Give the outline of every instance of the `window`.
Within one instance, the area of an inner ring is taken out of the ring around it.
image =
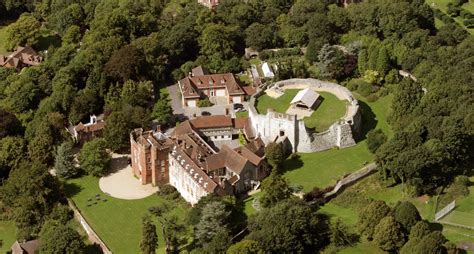
[[[222,134],[221,138],[223,139],[224,137]]]

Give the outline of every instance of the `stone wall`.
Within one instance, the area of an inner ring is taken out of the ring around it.
[[[316,91],[332,93],[340,99],[348,101],[346,113],[342,119],[331,125],[327,131],[316,133],[306,128],[303,120],[298,120],[296,116],[287,114],[279,113],[269,110],[266,115],[259,114],[255,107],[256,99],[264,93],[263,89],[259,91],[251,97],[249,104],[249,114],[254,132],[262,138],[265,143],[269,143],[278,139],[282,139],[282,136],[286,137],[291,144],[293,152],[302,152],[307,153],[326,150],[335,147],[343,148],[355,145],[355,140],[354,136],[360,133],[361,125],[361,115],[358,102],[347,88],[334,83],[312,79],[289,79],[291,80],[279,81],[267,89],[283,90],[290,89],[301,89],[310,88]]]

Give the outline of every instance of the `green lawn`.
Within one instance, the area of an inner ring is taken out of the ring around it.
[[[4,53],[8,51],[5,49],[6,31],[6,27],[8,26],[4,25],[6,26],[0,26],[0,54],[2,54]]]
[[[249,115],[248,111],[244,111],[246,112],[236,112],[235,115],[236,113],[236,118],[244,118],[249,116]]]
[[[425,0],[426,3],[432,8],[438,9],[445,13],[447,12],[447,4],[453,2],[453,0]],[[463,23],[464,19],[459,16],[454,18],[455,21],[462,27],[466,29],[469,33],[474,34],[474,28],[468,29],[463,25]],[[474,14],[474,1],[470,1],[462,5],[462,8],[467,10]],[[440,27],[445,24],[440,20],[435,19],[435,24],[438,29]]]
[[[12,245],[16,240],[16,229],[15,225],[13,221],[0,221],[0,240],[2,243],[0,246],[0,253],[5,253],[10,250],[10,249]]]
[[[136,200],[123,200],[109,197],[99,189],[98,183],[98,179],[91,176],[85,176],[77,179],[69,180],[65,186],[68,195],[75,203],[89,223],[114,253],[139,253],[139,244],[141,237],[141,220],[144,215],[148,213],[147,209],[165,201],[156,195],[153,195],[144,199]],[[161,226],[157,224],[157,230],[159,242],[159,246],[158,253],[164,253],[164,245]],[[100,201],[96,204],[87,207],[88,199],[93,199],[97,193],[107,198],[106,202]],[[184,219],[187,207],[179,206],[171,212]]]
[[[366,240],[360,240],[362,241],[356,244],[356,245],[352,247],[346,248],[338,252],[340,254],[357,254],[364,253],[377,254],[381,254],[388,253],[379,249],[373,242],[369,242]]]
[[[346,174],[353,172],[363,167],[365,163],[373,161],[374,156],[367,148],[366,141],[364,140],[357,143],[355,146],[343,149],[335,149],[313,153],[300,153],[300,160],[288,160],[284,163],[284,167],[287,171],[285,175],[291,184],[299,185],[303,186],[304,191],[309,191],[315,186],[323,188],[336,183],[337,180]],[[392,136],[392,132],[386,120],[389,113],[392,96],[386,96],[373,103],[366,102],[364,98],[358,98],[363,111],[365,128],[369,129],[376,128],[381,128],[387,135]]]
[[[329,127],[332,124],[344,116],[346,109],[346,103],[340,100],[333,94],[326,92],[319,92],[323,100],[319,106],[310,117],[304,118],[305,124],[308,128],[314,128],[318,132],[326,131]],[[265,114],[269,108],[273,108],[276,112],[285,113],[289,107],[291,101],[300,90],[294,89],[287,89],[283,95],[275,99],[265,94],[258,98],[257,105],[257,109],[260,113]]]

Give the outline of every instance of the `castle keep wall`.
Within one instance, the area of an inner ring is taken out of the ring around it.
[[[336,147],[343,148],[355,145],[355,136],[360,133],[361,125],[361,115],[358,102],[347,88],[334,83],[312,79],[291,79],[277,82],[268,89],[273,89],[277,92],[282,90],[291,89],[301,89],[310,88],[320,92],[328,92],[336,95],[339,99],[348,101],[348,103],[345,116],[339,121],[331,125],[327,131],[316,133],[311,130],[306,128],[302,119],[298,120],[296,116],[276,112],[269,110],[266,115],[259,114],[255,107],[256,99],[264,93],[264,91],[260,91],[253,95],[249,103],[249,114],[254,132],[262,138],[265,143],[283,139],[287,139],[291,145],[292,152],[302,152],[307,153],[321,151]]]

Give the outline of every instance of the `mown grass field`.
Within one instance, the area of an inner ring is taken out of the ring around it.
[[[311,116],[303,119],[307,128],[314,128],[318,132],[326,131],[329,127],[332,124],[343,117],[346,111],[346,102],[340,100],[333,94],[325,92],[318,92],[323,99],[323,100],[317,109],[313,112]],[[265,114],[270,107],[277,112],[284,113],[288,110],[291,101],[300,90],[294,89],[287,89],[283,95],[275,99],[265,94],[258,98],[257,105],[257,110],[261,113]]]
[[[425,1],[431,8],[438,9],[447,14],[447,6],[448,4],[453,2],[453,0],[425,0]],[[467,10],[474,14],[474,2],[472,1],[468,1],[468,2],[462,5],[462,8]],[[454,18],[455,21],[469,32],[469,33],[474,34],[474,30],[473,28],[469,29],[466,28],[463,24],[464,19],[459,16]],[[443,21],[436,19],[435,20],[435,24],[437,28],[439,28],[444,25]]]
[[[12,245],[16,240],[16,229],[15,225],[13,221],[0,221],[0,240],[2,244],[0,246],[0,253],[7,253],[10,249]]]
[[[110,197],[101,191],[98,184],[99,179],[91,176],[84,176],[80,178],[69,180],[65,186],[68,197],[72,199],[88,222],[114,253],[139,253],[139,243],[141,239],[141,224],[142,217],[148,213],[148,208],[155,206],[166,201],[155,195],[139,200],[123,200]],[[157,222],[157,231],[159,242],[157,253],[165,253],[165,248],[161,229],[161,225]],[[179,206],[171,212],[183,220],[187,207]],[[88,206],[91,202],[87,199],[95,199],[96,194],[100,195],[102,199],[107,198],[105,202],[101,200],[95,204]]]
[[[289,159],[284,163],[285,175],[291,184],[303,186],[304,191],[309,191],[316,186],[322,188],[335,184],[337,180],[346,174],[356,171],[374,159],[374,155],[368,150],[365,138],[358,142],[355,146],[343,149],[335,149],[313,153],[300,153],[300,159]],[[392,96],[390,95],[379,99],[379,100],[373,103],[366,102],[364,98],[358,98],[363,111],[363,119],[366,131],[375,128],[381,128],[387,135],[392,136],[392,132],[387,122],[387,117],[390,111]]]

